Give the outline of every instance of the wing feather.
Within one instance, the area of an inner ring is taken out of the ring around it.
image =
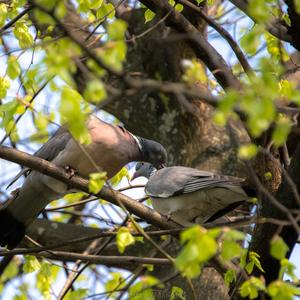
[[[217,175],[211,172],[203,171],[191,168],[178,166],[174,167],[164,168],[156,172],[151,178],[148,182],[145,188],[146,194],[153,197],[162,198],[166,198],[178,195],[190,193],[204,189],[209,189],[218,187],[227,188],[231,186],[239,186],[243,179],[235,177],[227,176]]]

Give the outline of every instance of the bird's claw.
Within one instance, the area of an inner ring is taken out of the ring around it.
[[[75,175],[77,174],[77,170],[73,168],[70,166],[65,166],[65,170],[68,175],[69,175],[69,179],[70,179]]]

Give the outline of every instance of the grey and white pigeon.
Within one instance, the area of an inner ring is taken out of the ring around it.
[[[213,221],[229,212],[244,202],[248,197],[241,184],[244,180],[240,178],[219,175],[209,172],[182,166],[167,167],[157,170],[152,164],[139,162],[136,166],[136,170],[131,180],[142,176],[149,179],[145,187],[145,193],[151,198],[154,209],[164,215],[170,217],[179,224],[183,226],[190,226],[195,223],[201,224]]]
[[[94,116],[90,116],[87,122],[87,126],[92,142],[87,145],[83,145],[74,140],[65,126],[60,127],[54,135],[34,155],[52,162],[58,166],[65,167],[75,171],[81,176],[88,178],[90,173],[101,171],[106,171],[108,179],[112,177],[124,166],[131,161],[141,161],[150,162],[158,168],[162,167],[166,163],[167,157],[167,153],[164,147],[160,143],[134,135],[122,127],[109,124]],[[25,229],[44,208],[50,202],[61,197],[69,192],[68,188],[64,183],[35,171],[30,171],[23,185],[18,191],[13,199],[7,202],[0,211],[0,245],[12,248],[18,244],[24,235]],[[23,172],[28,172],[28,169]]]

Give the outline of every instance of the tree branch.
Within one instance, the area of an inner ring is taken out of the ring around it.
[[[0,149],[0,158],[2,158],[25,166],[59,180],[71,187],[89,193],[88,180],[75,175],[71,179],[64,169],[57,166],[52,163],[45,160],[26,153],[9,147],[1,146]],[[170,229],[179,227],[177,224],[171,221],[151,208],[147,207],[131,198],[104,186],[101,191],[96,195],[109,202],[118,206],[121,202],[127,210],[148,222],[158,227],[165,229]]]
[[[238,89],[242,86],[236,77],[235,77],[223,58],[208,42],[194,26],[180,13],[173,8],[167,1],[163,0],[141,0],[139,1],[145,5],[153,11],[157,13],[166,14],[170,14],[166,21],[167,25],[173,28],[179,32],[186,34],[185,38],[188,42],[188,43],[194,51],[198,58],[204,62],[220,84],[224,89],[230,88],[234,88]]]
[[[293,41],[293,37],[288,33],[288,28],[282,24],[282,22],[278,19],[274,18],[273,20],[266,24],[266,29],[273,35],[279,39],[287,42],[291,42]],[[231,0],[229,1],[242,11],[256,23],[257,21],[248,11],[248,1],[246,0]]]

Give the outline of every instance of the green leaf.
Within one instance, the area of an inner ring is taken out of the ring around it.
[[[61,100],[59,109],[60,113],[61,121],[62,124],[67,124],[69,130],[74,138],[78,140],[82,143],[86,144],[90,143],[90,136],[88,132],[86,124],[87,116],[83,111],[81,105],[84,101],[81,95],[75,90],[68,86],[64,86],[62,90],[61,96]]]
[[[18,275],[19,270],[20,260],[18,258],[14,257],[14,258],[8,265],[5,269],[1,277],[0,282],[4,282],[9,280],[13,278]]]
[[[220,111],[216,111],[213,117],[213,120],[215,124],[221,126],[225,126],[227,121],[227,119],[226,114]]]
[[[135,243],[135,239],[134,238],[127,227],[120,227],[120,228],[117,233],[116,241],[118,249],[120,253],[124,253],[125,250],[127,246],[128,246]]]
[[[275,130],[272,133],[272,141],[273,141],[275,146],[278,147],[282,146],[287,140],[287,138],[291,130],[292,124],[291,119],[286,116],[282,114],[281,113],[278,117],[278,121],[277,119]]]
[[[229,271],[228,269],[224,275],[224,279],[227,286],[229,286],[231,283],[236,281],[237,277],[236,272],[234,270],[230,269]]]
[[[88,294],[89,290],[85,288],[78,288],[74,291],[69,291],[64,299],[67,300],[81,300],[85,298]]]
[[[127,177],[128,180],[130,180],[130,176],[126,167],[123,167],[114,177],[110,179],[111,184],[114,186],[117,186],[115,185],[119,184],[123,177]]]
[[[185,300],[184,293],[183,289],[179,287],[175,286],[173,286],[171,290],[170,300]]]
[[[53,282],[52,273],[52,269],[50,264],[46,262],[43,262],[41,266],[39,271],[37,275],[37,287],[43,296],[43,299],[50,300],[51,298],[51,291],[50,291],[52,280]]]
[[[278,280],[273,282],[267,287],[267,291],[273,300],[291,300],[295,299],[295,296],[299,296],[300,294],[300,289],[287,282],[286,282]]]
[[[155,17],[155,13],[149,9],[146,9],[144,13],[145,23],[149,22]]]
[[[287,13],[283,13],[281,18],[285,23],[286,25],[290,27],[291,25],[291,21],[288,14]],[[300,3],[300,1],[298,0],[297,1]]]
[[[239,257],[242,253],[243,251],[240,245],[237,243],[233,241],[227,240],[225,240],[222,245],[221,257],[226,260],[229,260],[235,257]]]
[[[243,297],[249,297],[250,299],[254,299],[258,297],[258,293],[261,291],[265,291],[265,285],[263,281],[259,278],[254,277],[250,277],[250,279],[244,282],[241,286],[239,290],[240,295]]]
[[[217,248],[216,235],[215,233],[211,234],[211,232],[204,229],[199,226],[195,226],[183,231],[180,236],[181,243],[185,244],[185,245],[175,261],[177,267],[185,276],[190,277],[194,277],[200,274],[202,264],[208,261],[212,257],[216,254]]]
[[[127,48],[126,45],[123,41],[115,41],[113,42],[108,42],[105,51],[100,51],[99,54],[100,56],[106,64],[111,66],[115,69],[118,70],[122,70],[123,64],[124,60],[125,62]]]
[[[184,8],[185,7],[181,4],[176,4],[175,9],[176,10],[179,12],[181,12]]]
[[[248,261],[250,261],[246,264],[245,268],[248,273],[248,274],[252,273],[254,266],[256,266],[261,272],[265,272],[264,271],[259,260],[260,255],[252,251],[251,250],[248,254]]]
[[[117,289],[120,289],[125,286],[126,282],[120,273],[114,272],[113,272],[108,275],[112,276],[112,279],[108,280],[105,284],[105,290],[108,292],[113,291]]]
[[[244,240],[246,235],[244,234],[246,233],[237,230],[231,229],[229,230],[224,232],[223,237],[223,239],[226,239],[234,241],[239,241]]]
[[[195,59],[189,60],[186,59],[182,61],[183,69],[184,67],[185,71],[182,77],[184,81],[190,84],[194,84],[201,83],[205,85],[207,85],[208,79],[207,80],[207,75],[205,70],[201,63]]]
[[[114,6],[110,3],[103,3],[103,5],[97,10],[96,15],[98,19],[102,19],[106,17],[110,18],[108,19],[113,19],[115,15],[115,10]]]
[[[254,157],[257,153],[257,146],[255,144],[249,143],[250,144],[245,144],[240,146],[238,152],[238,154],[239,158],[243,159],[247,159],[248,160]]]
[[[118,19],[113,22],[107,25],[107,32],[110,40],[115,41],[123,40],[125,35],[125,32],[127,28],[127,24],[125,21]]]
[[[275,258],[279,260],[283,259],[286,257],[286,253],[287,253],[289,249],[285,242],[284,241],[280,236],[275,236],[271,241],[271,243],[270,254]]]
[[[7,93],[8,88],[9,90],[10,84],[10,83],[7,77],[0,77],[0,99],[5,98]]]
[[[89,192],[95,194],[99,193],[102,188],[104,185],[107,177],[106,176],[107,173],[105,172],[100,172],[96,173],[91,173],[89,176]]]
[[[82,192],[77,192],[75,193],[71,193],[64,195],[63,199],[64,199],[69,203],[76,202],[81,200],[89,194]],[[51,206],[51,203],[50,204]]]
[[[91,80],[93,81],[89,81],[84,92],[84,97],[86,101],[94,103],[98,103],[105,99],[107,96],[106,90],[104,84],[99,80]]]
[[[21,48],[25,48],[30,47],[33,45],[33,38],[29,31],[29,30],[26,24],[25,23],[17,22],[15,25],[13,32],[19,43],[19,45]]]
[[[142,276],[141,278],[140,276],[140,281],[130,287],[129,292],[129,299],[132,300],[146,300],[144,299],[151,300],[155,300],[155,298],[152,291],[151,286],[157,285],[159,284],[159,280],[152,276]]]
[[[267,5],[267,1],[263,0],[250,0],[248,6],[248,11],[251,15],[251,16],[255,18],[256,23],[262,23],[266,22],[270,19],[271,15],[269,9]]]
[[[103,3],[103,0],[90,0],[89,7],[91,9],[97,9],[101,7]]]
[[[41,266],[39,262],[36,257],[28,255],[26,255],[24,256],[25,262],[23,266],[23,271],[26,273],[30,273],[39,270]]]
[[[298,280],[298,278],[296,274],[295,273],[296,266],[291,262],[287,259],[283,258],[285,259],[281,259],[280,264],[281,265],[278,278],[282,280],[285,274],[289,276],[294,282],[297,282]]]
[[[243,36],[240,41],[242,47],[249,55],[253,55],[256,54],[257,50],[261,43],[261,38],[264,31],[264,28],[260,25],[255,25],[252,29]]]
[[[3,3],[1,3],[0,6],[0,26],[2,27],[4,25],[7,18],[7,12],[8,14],[7,5]]]
[[[294,4],[296,13],[299,14],[300,14],[300,0],[294,0]]]

